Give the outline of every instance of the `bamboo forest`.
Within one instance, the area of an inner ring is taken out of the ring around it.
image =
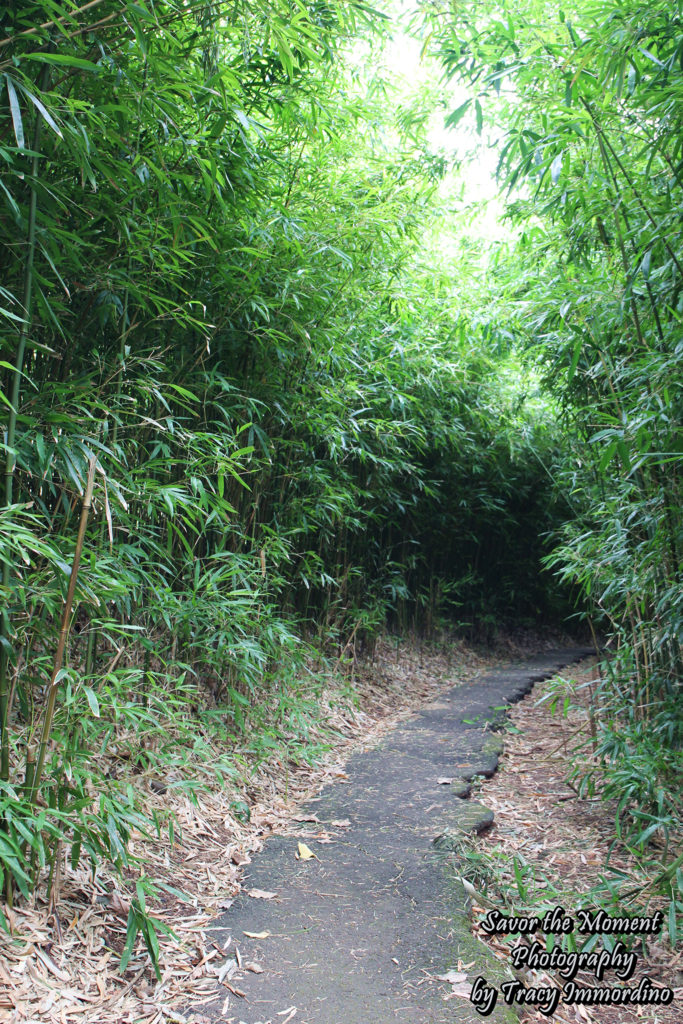
[[[683,434],[683,0],[518,0],[11,0],[0,8],[0,567],[0,1021],[246,1021],[242,989],[214,964],[220,1010],[193,1016],[190,977],[212,995],[202,956],[180,928],[195,913],[205,931],[239,888],[239,873],[288,802],[346,770],[329,758],[362,739],[368,722],[416,711],[438,695],[427,678],[437,661],[447,680],[554,646],[592,648],[591,672],[567,667],[533,707],[565,745],[567,789],[556,820],[577,804],[610,821],[604,856],[583,896],[614,914],[636,892],[641,914],[662,910],[661,955],[673,957],[683,925],[681,786],[683,775]],[[495,858],[496,829],[485,847],[470,844],[461,856],[498,906],[527,913],[534,884],[521,851]],[[212,836],[230,874],[213,884],[210,866],[194,868],[208,895],[175,865],[201,864],[200,838]],[[308,838],[296,855],[312,873],[333,849]],[[438,1024],[438,1016],[405,1016],[406,1024]],[[171,964],[187,963],[185,990]]]

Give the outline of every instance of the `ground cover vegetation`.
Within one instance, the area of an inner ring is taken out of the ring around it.
[[[472,80],[472,104],[450,114],[506,127],[501,163],[521,231],[517,248],[501,248],[468,308],[468,268],[448,276],[424,241],[439,221],[438,186],[447,164],[427,146],[424,120],[350,58],[357,39],[379,47],[388,20],[361,2],[270,3],[96,2],[81,6],[37,0],[0,14],[0,323],[4,471],[0,515],[0,858],[6,902],[51,893],[59,864],[111,862],[132,877],[141,873],[127,851],[130,833],[168,827],[144,811],[134,779],[154,766],[188,787],[188,765],[202,763],[226,778],[235,773],[234,737],[253,728],[256,753],[279,744],[293,760],[313,756],[305,738],[327,659],[349,663],[385,628],[432,630],[446,619],[485,636],[500,619],[566,614],[569,583],[602,613],[619,646],[599,707],[600,750],[624,810],[638,807],[642,843],[669,827],[675,813],[674,762],[680,747],[680,436],[680,232],[676,209],[680,172],[680,22],[660,5],[554,21],[542,10],[429,12],[431,39],[449,75]],[[531,402],[510,375],[514,338],[530,349],[550,398]],[[154,957],[156,937],[146,921],[144,874],[129,905],[130,941],[141,930]],[[92,753],[109,750],[119,766],[105,778],[93,774]]]

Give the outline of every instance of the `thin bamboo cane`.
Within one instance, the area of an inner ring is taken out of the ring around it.
[[[37,760],[28,798],[30,803],[34,803],[42,777],[54,716],[59,679],[59,675],[63,660],[70,627],[70,623],[79,567],[92,499],[97,459],[94,455],[90,461],[72,567],[63,612],[59,637],[54,659]]]

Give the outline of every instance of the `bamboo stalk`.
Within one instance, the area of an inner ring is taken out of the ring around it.
[[[97,460],[95,455],[90,460],[86,486],[82,506],[78,533],[67,593],[65,600],[58,643],[54,659],[37,760],[28,797],[30,803],[34,803],[43,772],[54,716],[59,679],[59,675],[63,660],[70,627],[70,623],[80,561],[91,506]]]

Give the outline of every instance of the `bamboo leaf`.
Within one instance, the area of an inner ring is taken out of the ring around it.
[[[23,59],[35,61],[60,67],[67,67],[94,72],[99,72],[101,67],[86,59],[72,54],[58,53],[45,53],[35,52],[24,55]]]
[[[52,130],[61,138],[63,138],[61,130],[52,116],[43,103],[32,93],[27,90],[23,90],[28,99],[34,104]]]
[[[445,118],[445,126],[448,128],[452,128],[457,126],[470,106],[472,101],[468,99],[459,106],[450,114]]]
[[[93,690],[85,685],[84,690],[91,712],[96,718],[100,718],[100,709],[97,697]]]
[[[10,109],[16,142],[20,150],[25,150],[25,141],[22,117],[20,106],[15,86],[10,76],[6,74],[4,77],[7,86]]]
[[[558,154],[554,159],[551,165],[551,178],[553,185],[556,185],[559,180],[562,170],[562,165],[563,161],[562,154]]]
[[[571,363],[568,372],[568,382],[571,382],[574,376],[581,354],[583,346],[583,341],[580,337],[575,344]]]
[[[483,112],[481,104],[478,98],[475,102],[476,124],[476,128],[477,134],[481,135],[483,128]]]

